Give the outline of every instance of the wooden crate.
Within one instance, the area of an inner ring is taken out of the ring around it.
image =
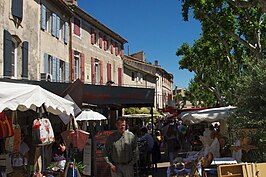
[[[228,165],[219,165],[218,168],[218,177],[244,177],[243,170],[243,165],[241,164],[232,164]]]

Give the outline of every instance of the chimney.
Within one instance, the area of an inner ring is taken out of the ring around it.
[[[158,60],[155,60],[155,61],[154,65],[157,66],[158,66],[159,62],[158,64]]]

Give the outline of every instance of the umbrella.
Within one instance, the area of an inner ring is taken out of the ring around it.
[[[37,85],[24,84],[18,83],[2,82],[1,80],[0,85],[0,112],[1,112],[6,109],[15,110],[25,111],[29,109],[36,111],[37,108],[42,106],[43,105],[44,105],[47,111],[55,115],[65,114],[69,115],[73,114],[73,107],[74,103],[63,98],[49,91],[48,91]]]
[[[228,118],[229,114],[237,108],[233,106],[226,106],[228,107],[224,107],[205,109],[196,111],[192,111],[185,113],[185,112],[180,116],[181,118],[184,122],[195,123],[199,123],[203,121],[209,122],[213,122],[222,120],[222,121]]]
[[[77,121],[88,121],[93,120],[91,121],[99,120],[103,120],[108,119],[105,116],[99,113],[89,109],[85,110],[83,110],[76,118]]]

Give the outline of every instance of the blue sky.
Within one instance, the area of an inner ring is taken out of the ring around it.
[[[181,46],[185,41],[191,45],[193,44],[194,40],[198,39],[201,31],[199,22],[195,21],[190,17],[189,22],[184,22],[182,18],[181,6],[181,2],[177,0],[78,0],[78,6],[92,16],[127,40],[128,42],[125,46],[125,54],[128,55],[128,47],[129,49],[129,54],[141,51],[145,52],[147,62],[152,62],[153,64],[155,60],[159,60],[159,65],[174,76],[174,85],[183,88],[187,88],[190,80],[193,76],[193,74],[186,70],[179,70],[178,60],[181,58],[175,55],[177,48]]]

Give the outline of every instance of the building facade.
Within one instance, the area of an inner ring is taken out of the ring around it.
[[[69,37],[70,36],[69,29],[69,23],[71,16],[71,11],[65,3],[61,1],[55,1],[49,0],[43,1],[23,0],[25,1],[15,0],[6,1],[2,0],[0,2],[0,11],[4,13],[0,21],[0,29],[3,35],[0,35],[0,74],[2,78],[26,79],[33,80],[41,80],[41,79],[58,82],[63,82],[68,81],[69,53],[70,46]]]
[[[71,21],[72,25],[72,31],[71,72],[71,80],[73,81],[78,78],[85,83],[101,85],[109,84],[121,86],[123,85],[123,67],[124,45],[127,41],[119,35],[114,32],[107,27],[96,19],[91,16],[75,5],[71,5],[72,10],[73,8],[74,15]]]

